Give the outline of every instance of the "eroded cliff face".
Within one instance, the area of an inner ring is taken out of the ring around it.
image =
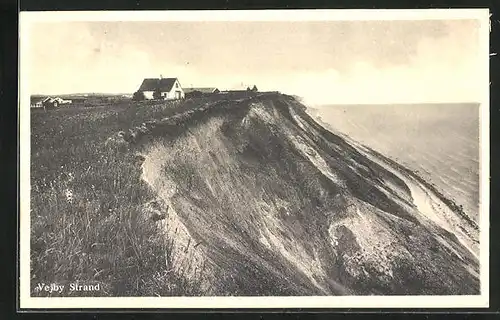
[[[194,277],[199,267],[203,266],[205,292],[211,295],[311,295],[426,294],[479,294],[478,235],[477,227],[459,216],[408,172],[401,170],[375,153],[324,129],[304,112],[304,107],[292,97],[278,94],[270,94],[239,101],[221,101],[205,105],[173,118],[151,122],[128,138],[143,156],[143,177],[168,209],[167,219],[163,221],[167,235],[176,241],[175,268],[191,269],[186,275]]]

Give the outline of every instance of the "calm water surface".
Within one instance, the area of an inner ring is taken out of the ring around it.
[[[417,105],[334,105],[311,108],[310,113],[328,125],[330,129],[339,131],[398,161],[413,170],[417,170],[422,177],[435,184],[444,194],[463,206],[468,215],[477,221],[479,206],[479,104],[420,104]]]

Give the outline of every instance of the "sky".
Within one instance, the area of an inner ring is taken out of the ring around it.
[[[138,89],[143,79],[149,77],[177,77],[183,87],[217,87],[221,89],[239,89],[256,84],[259,90],[274,90],[300,96],[309,104],[465,102],[475,102],[481,99],[481,58],[479,50],[479,20],[419,20],[415,21],[279,21],[272,22],[252,21],[221,22],[217,21],[196,22],[188,21],[146,22],[142,21],[84,22],[34,22],[29,33],[29,87],[32,94],[56,94],[89,92],[132,93]]]

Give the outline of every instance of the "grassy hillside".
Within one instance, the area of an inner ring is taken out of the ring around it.
[[[31,252],[32,288],[38,283],[66,283],[77,280],[83,283],[100,283],[104,289],[98,295],[172,295],[189,292],[195,295],[198,289],[195,283],[189,286],[182,276],[171,272],[169,266],[169,240],[158,235],[162,227],[142,213],[142,204],[155,199],[155,195],[140,180],[140,167],[133,153],[104,146],[107,138],[117,131],[137,126],[146,119],[160,118],[191,107],[191,102],[151,103],[134,104],[130,102],[106,107],[82,108],[62,108],[45,112],[41,110],[31,110]]]

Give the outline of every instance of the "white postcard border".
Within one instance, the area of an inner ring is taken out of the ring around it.
[[[204,11],[126,11],[36,12],[21,12],[19,20],[20,39],[19,60],[20,75],[19,84],[19,110],[20,164],[19,168],[20,190],[19,236],[20,242],[19,295],[19,309],[86,308],[173,308],[351,308],[464,308],[473,307],[484,308],[489,306],[489,179],[489,9],[416,9],[414,10],[278,10],[232,11],[228,10]],[[354,296],[264,297],[95,297],[90,298],[30,297],[30,123],[30,93],[28,80],[29,76],[29,31],[32,24],[38,22],[89,21],[282,21],[383,20],[440,20],[477,19],[481,21],[480,34],[481,53],[484,57],[483,72],[484,92],[480,107],[480,169],[480,268],[481,294],[472,296]]]

